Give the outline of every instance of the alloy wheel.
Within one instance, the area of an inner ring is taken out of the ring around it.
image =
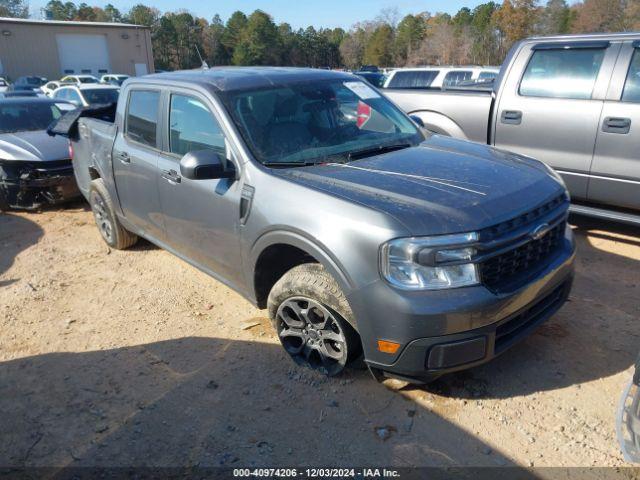
[[[348,356],[348,343],[342,326],[344,321],[337,314],[313,299],[302,297],[291,297],[283,302],[279,307],[276,316],[276,320],[278,335],[284,348],[298,364],[310,367],[330,376],[340,373],[346,364]]]
[[[92,200],[91,204],[95,220],[102,236],[109,244],[113,243],[114,228],[104,200],[101,195],[94,193],[92,196]]]

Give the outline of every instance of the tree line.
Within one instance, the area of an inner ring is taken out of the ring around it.
[[[510,47],[520,39],[533,35],[640,30],[640,0],[586,0],[570,5],[564,0],[549,0],[543,6],[536,0],[504,0],[502,4],[491,1],[472,8],[463,7],[454,15],[424,12],[400,17],[397,8],[385,9],[374,19],[357,23],[349,29],[308,27],[295,29],[287,23],[276,24],[268,13],[258,9],[249,15],[237,10],[225,22],[217,13],[209,20],[183,10],[162,13],[155,8],[140,3],[123,13],[109,3],[103,8],[70,1],[50,0],[44,9],[46,19],[131,23],[150,27],[156,68],[169,70],[192,68],[200,66],[200,54],[209,65],[284,65],[355,69],[366,63],[381,66],[408,66],[442,64],[472,64],[499,65]],[[28,12],[27,0],[0,0],[0,16],[27,17]]]

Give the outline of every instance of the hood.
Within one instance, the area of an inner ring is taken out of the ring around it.
[[[51,137],[43,130],[41,131],[30,131],[0,134],[0,160],[50,161],[55,160],[69,159],[68,140],[59,136]]]
[[[387,213],[403,224],[412,235],[428,235],[454,233],[477,230],[502,222],[530,210],[563,193],[566,189],[549,174],[545,166],[536,160],[502,151],[485,145],[434,135],[418,146],[343,164],[325,164],[309,167],[273,170],[275,174],[307,186]]]

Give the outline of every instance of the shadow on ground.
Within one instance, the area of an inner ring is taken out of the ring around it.
[[[473,398],[504,398],[562,388],[611,376],[624,371],[632,365],[640,349],[640,333],[637,327],[637,319],[640,314],[640,263],[638,259],[640,250],[640,228],[572,216],[577,245],[576,276],[570,300],[559,312],[527,339],[491,362],[475,369],[444,377],[425,387],[406,386],[405,391],[420,389],[446,396]],[[634,249],[632,255],[615,254],[598,247],[596,239],[615,241]]]
[[[509,460],[462,429],[373,381],[366,371],[359,371],[338,379],[328,379],[308,370],[295,367],[276,344],[191,337],[124,348],[82,353],[51,353],[0,363],[0,418],[4,419],[0,435],[0,465],[4,467],[41,466],[204,466],[360,465],[513,465]],[[383,426],[391,437],[384,440],[377,431]]]
[[[14,262],[16,256],[21,252],[25,250],[39,241],[43,234],[41,227],[34,222],[24,217],[4,212],[0,214],[0,275],[7,271]],[[20,279],[10,278],[8,279],[0,280],[0,288],[12,284]]]

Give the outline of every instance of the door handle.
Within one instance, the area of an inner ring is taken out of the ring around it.
[[[605,117],[602,127],[602,131],[607,133],[626,134],[630,133],[631,119],[627,118],[615,117]]]
[[[181,177],[177,172],[176,170],[171,169],[169,170],[162,170],[162,175],[161,173],[162,178],[168,181],[173,184],[176,184],[181,183]]]
[[[116,156],[119,160],[122,163],[129,164],[131,161],[131,159],[127,152],[120,152],[116,154]]]
[[[522,112],[514,110],[503,110],[501,114],[501,122],[505,124],[520,125],[522,120]]]

